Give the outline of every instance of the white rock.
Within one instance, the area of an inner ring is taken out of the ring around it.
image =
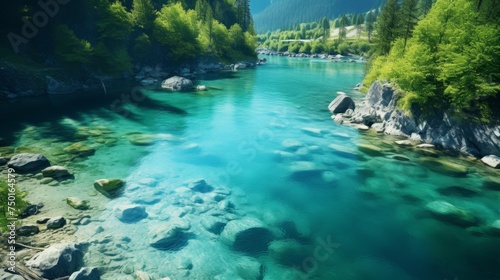
[[[500,168],[500,157],[499,157],[495,155],[490,155],[483,157],[481,160],[483,163],[493,168]]]

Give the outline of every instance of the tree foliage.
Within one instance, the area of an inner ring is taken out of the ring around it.
[[[403,38],[397,39],[389,55],[377,57],[365,82],[370,83],[377,79],[385,79],[396,82],[405,93],[402,105],[407,109],[418,107],[421,111],[428,112],[443,110],[453,113],[457,116],[471,118],[477,121],[488,121],[498,108],[494,107],[499,102],[500,80],[500,25],[478,9],[477,2],[472,0],[437,0],[425,18],[418,23],[411,38],[407,41],[406,52]]]

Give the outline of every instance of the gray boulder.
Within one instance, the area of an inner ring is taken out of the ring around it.
[[[127,205],[121,205],[115,208],[115,215],[121,222],[128,223],[134,223],[139,221],[147,217],[147,214],[144,207],[139,205],[125,204]]]
[[[349,109],[355,109],[355,104],[352,98],[346,95],[342,94],[343,95],[339,95],[329,104],[328,108],[332,114],[344,113]]]
[[[68,170],[64,167],[60,166],[51,166],[42,170],[43,177],[48,177],[57,179],[58,178],[62,178],[71,176],[71,175]]]
[[[39,233],[39,229],[38,226],[34,225],[26,224],[28,225],[23,225],[18,228],[17,231],[18,235],[23,236],[28,236],[33,235]]]
[[[500,168],[500,157],[499,157],[495,155],[490,155],[483,157],[481,160],[483,163],[493,168]]]
[[[73,272],[77,271],[82,267],[84,254],[80,245],[75,243],[60,243],[51,246],[48,248],[32,257],[26,264],[28,267],[39,270],[44,278],[50,279],[54,279],[71,275]]]
[[[188,222],[180,221],[171,221],[171,222],[159,225],[149,230],[149,245],[154,248],[160,250],[176,251],[181,249],[187,244],[189,237],[188,231],[191,227]]]
[[[66,225],[66,220],[64,217],[60,216],[58,217],[52,218],[48,220],[46,226],[47,224],[47,229],[57,229],[62,227]]]
[[[268,246],[274,237],[271,231],[260,221],[254,218],[243,218],[245,219],[233,220],[228,222],[221,234],[221,240],[227,245],[234,249],[234,250],[246,253],[250,255],[257,255],[263,252],[267,251]]]
[[[189,188],[194,191],[202,193],[207,193],[213,191],[213,187],[208,184],[203,178],[198,178],[200,179],[193,180],[190,184],[189,182],[188,188]]]
[[[228,223],[223,220],[219,218],[212,216],[207,216],[209,215],[205,216],[201,219],[201,225],[208,231],[215,234],[220,234],[226,225]]]
[[[42,155],[38,154],[23,153],[13,156],[8,163],[8,167],[12,168],[16,170],[16,172],[22,173],[26,172],[35,171],[51,165],[48,159]]]
[[[73,208],[79,210],[85,210],[89,209],[89,201],[80,199],[81,198],[73,197],[68,197],[66,200],[67,204]]]
[[[93,267],[85,267],[80,269],[80,270],[73,273],[71,275],[68,280],[100,280],[100,274],[97,268]]]
[[[181,77],[177,76],[175,76],[168,79],[167,79],[162,82],[161,87],[165,89],[178,90],[182,91],[189,90],[193,88],[193,84],[192,81],[186,78]]]

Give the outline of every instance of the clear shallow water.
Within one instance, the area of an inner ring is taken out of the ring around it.
[[[361,98],[350,89],[362,79],[362,64],[344,63],[271,57],[268,64],[258,69],[225,74],[217,79],[199,79],[198,83],[219,88],[200,93],[170,93],[144,90],[145,97],[112,111],[110,106],[117,97],[101,95],[90,104],[78,103],[78,110],[64,110],[53,98],[26,115],[16,115],[17,121],[5,125],[7,133],[3,138],[12,145],[43,152],[54,163],[61,162],[77,173],[73,184],[46,188],[44,194],[29,194],[34,199],[42,200],[77,196],[90,200],[95,205],[90,224],[78,227],[77,237],[93,242],[86,256],[88,264],[106,268],[103,279],[133,279],[133,271],[144,271],[157,278],[169,276],[173,279],[251,279],[262,263],[264,279],[500,279],[500,239],[434,219],[424,210],[428,201],[443,200],[470,211],[481,221],[478,228],[500,219],[499,192],[484,188],[484,177],[498,177],[498,173],[463,159],[448,159],[469,167],[468,175],[457,178],[420,164],[424,156],[407,148],[393,147],[393,139],[358,133],[356,129],[334,125],[326,108],[339,90]],[[247,235],[236,250],[228,246],[218,234],[209,233],[200,222],[207,216],[216,216],[226,220],[257,219],[273,234],[271,245],[263,232]],[[179,222],[190,223],[188,239],[173,250],[158,250],[149,246],[150,229]],[[88,158],[70,160],[60,151],[76,140],[74,134],[84,126],[91,130],[106,131],[79,140],[96,148],[96,154]],[[92,183],[96,178],[124,178],[127,182],[126,190],[120,198],[108,200],[92,191]],[[115,217],[115,208],[125,204],[137,204],[145,207],[148,217],[134,223],[123,223]],[[129,139],[133,132],[157,135],[157,141],[148,146],[131,145]],[[185,188],[189,182],[201,177],[215,189],[208,193],[196,193]],[[222,193],[229,204],[229,210],[212,198],[215,192]],[[372,152],[357,148],[361,143],[378,146],[382,151]],[[392,158],[396,154],[404,154],[411,161],[399,161]],[[457,192],[452,186],[466,187],[474,193]],[[19,109],[27,104],[12,104],[9,110]],[[124,85],[123,95],[129,94],[131,86]],[[58,212],[57,207],[48,205],[48,211]],[[102,227],[102,232],[96,232],[96,226]],[[333,245],[325,250],[325,242]]]

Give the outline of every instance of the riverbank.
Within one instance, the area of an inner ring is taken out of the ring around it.
[[[350,97],[341,95],[329,105],[330,111],[334,114],[332,118],[337,122],[356,127],[362,130],[371,130],[375,132],[404,137],[409,140],[400,142],[401,145],[431,148],[438,148],[474,156],[478,158],[482,158],[485,163],[494,168],[500,168],[500,125],[488,125],[454,120],[445,113],[437,113],[433,116],[422,119],[414,112],[410,113],[404,112],[397,108],[398,92],[389,84],[383,84],[377,81],[371,85],[365,98],[355,103]]]
[[[359,131],[350,127],[332,125],[327,105],[338,90],[360,99],[364,96],[351,88],[363,77],[363,65],[356,63],[331,63],[317,59],[305,60],[273,56],[259,71],[230,71],[221,73],[221,79],[199,79],[209,90],[188,92],[144,90],[144,100],[126,104],[127,114],[114,112],[102,94],[94,96],[95,106],[83,106],[82,102],[41,107],[36,110],[23,110],[24,118],[17,118],[15,127],[6,127],[14,139],[1,147],[13,155],[24,152],[43,154],[53,165],[64,166],[75,178],[50,181],[37,172],[19,183],[19,189],[28,191],[28,199],[34,203],[45,203],[39,213],[28,218],[41,229],[34,237],[75,229],[74,235],[84,246],[69,251],[83,252],[84,265],[98,268],[103,280],[132,280],[147,275],[151,279],[260,279],[305,278],[358,280],[363,279],[423,279],[436,280],[459,276],[469,279],[494,279],[499,273],[496,263],[500,246],[496,229],[500,215],[498,207],[499,192],[498,171],[465,157],[451,157],[439,150],[423,151],[394,144],[398,137]],[[124,182],[119,196],[110,198],[95,188],[94,181],[115,178],[118,188]],[[58,229],[46,229],[46,224],[36,224],[36,219],[65,217],[66,225]],[[88,210],[75,209],[66,202],[72,196],[88,202]],[[11,105],[14,111],[30,100],[18,100]],[[324,258],[316,259],[314,253],[319,250]],[[470,262],[471,251],[478,262]],[[120,94],[132,90],[124,87]],[[72,111],[58,111],[62,107]]]

